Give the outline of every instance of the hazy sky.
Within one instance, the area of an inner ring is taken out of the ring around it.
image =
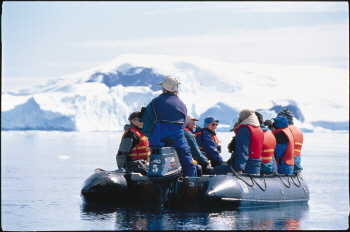
[[[2,7],[1,34],[2,40],[2,91],[44,82],[49,79],[86,70],[107,62],[122,54],[132,53],[137,54],[187,55],[204,57],[222,61],[243,63],[300,64],[325,65],[349,69],[349,14],[347,1],[339,2],[182,2],[75,2],[44,2],[38,1],[28,2],[4,1]]]

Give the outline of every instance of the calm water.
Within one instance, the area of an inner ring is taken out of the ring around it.
[[[309,186],[310,194],[309,204],[304,206],[294,206],[247,210],[208,209],[203,206],[199,208],[194,207],[160,208],[149,205],[144,205],[126,208],[103,205],[92,206],[83,204],[80,195],[80,189],[86,178],[92,174],[94,169],[98,167],[107,170],[113,170],[117,169],[115,158],[122,133],[98,132],[35,132],[1,131],[1,228],[6,231],[95,230],[197,230],[201,229],[216,230],[277,229],[324,230],[334,229],[340,230],[349,229],[349,132],[309,134],[305,134],[302,155],[303,174]],[[218,133],[224,149],[232,137],[232,133]],[[224,160],[230,155],[224,150]]]

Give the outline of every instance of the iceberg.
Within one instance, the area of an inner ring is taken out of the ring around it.
[[[199,57],[131,54],[122,55],[103,65],[81,72],[53,79],[44,84],[29,88],[2,92],[2,99],[1,130],[47,130],[70,131],[123,131],[124,124],[129,123],[127,119],[130,113],[140,109],[161,93],[161,88],[158,84],[168,75],[174,76],[179,79],[179,97],[186,105],[189,113],[200,120],[197,125],[202,126],[205,117],[210,115],[214,116],[219,120],[221,125],[217,131],[229,131],[237,120],[239,111],[245,108],[258,111],[263,115],[265,120],[274,117],[282,108],[287,107],[293,111],[295,124],[306,132],[311,132],[316,128],[321,128],[329,130],[349,130],[349,70],[320,66],[229,63]]]

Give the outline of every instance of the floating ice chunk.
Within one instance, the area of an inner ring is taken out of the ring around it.
[[[58,156],[58,158],[64,160],[72,158],[66,155],[61,155],[63,156]]]

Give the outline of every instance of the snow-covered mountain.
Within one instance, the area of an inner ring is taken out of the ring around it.
[[[110,62],[95,68],[82,72],[51,80],[47,83],[30,89],[23,89],[10,92],[2,92],[1,117],[1,130],[34,130],[97,131],[122,131],[130,113],[140,109],[161,93],[161,88],[158,84],[165,76],[170,75],[177,77],[180,81],[179,90],[179,97],[186,105],[189,113],[201,120],[197,125],[202,126],[205,117],[211,115],[220,120],[219,131],[228,131],[237,120],[239,111],[245,108],[258,111],[264,115],[264,119],[271,119],[284,107],[290,108],[295,116],[295,124],[304,130],[311,132],[322,128],[334,130],[349,130],[349,70],[318,66],[250,64],[227,63],[198,57],[178,56],[144,55],[121,55]]]

